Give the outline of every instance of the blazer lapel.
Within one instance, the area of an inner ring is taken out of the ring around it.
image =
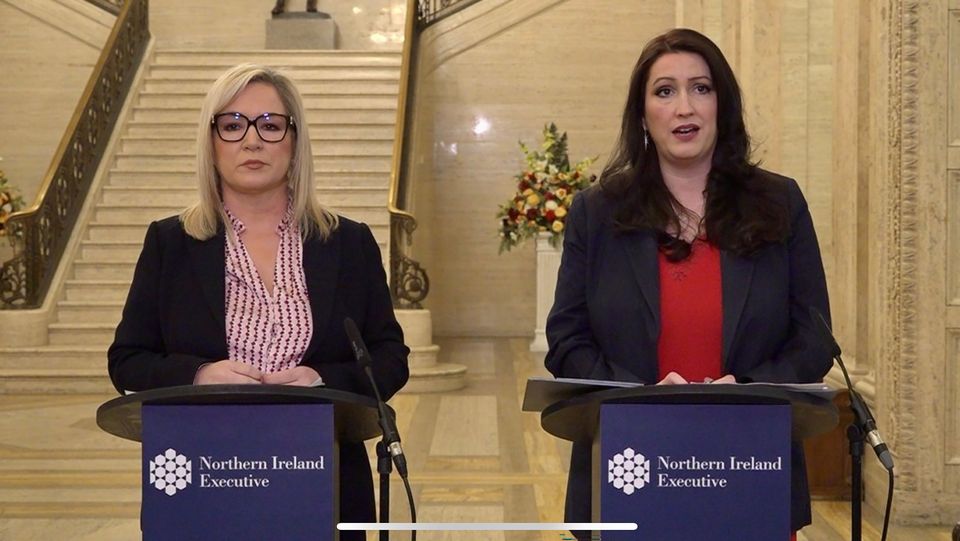
[[[313,236],[304,242],[303,255],[303,265],[313,320],[313,335],[303,358],[308,359],[319,346],[325,330],[328,328],[331,315],[333,310],[341,261],[341,237],[336,230],[325,242]]]
[[[645,232],[632,232],[623,234],[620,238],[624,245],[636,280],[638,284],[654,325],[652,331],[652,336],[655,344],[660,331],[660,315],[659,266],[656,241],[652,234]]]
[[[735,334],[746,302],[755,265],[752,259],[743,258],[726,251],[721,251],[721,258],[723,323],[722,328],[722,365],[726,374],[729,370],[729,355],[736,338]]]
[[[188,253],[192,263],[205,300],[219,326],[218,330],[224,341],[226,340],[225,319],[225,235],[222,227],[217,235],[205,241],[201,241],[188,237],[187,241]]]

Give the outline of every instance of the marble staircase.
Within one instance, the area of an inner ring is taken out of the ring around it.
[[[114,154],[103,158],[111,164],[87,216],[81,217],[82,239],[69,264],[66,281],[50,289],[61,292],[48,327],[48,345],[32,347],[0,347],[0,393],[76,393],[109,391],[105,352],[113,337],[148,223],[153,220],[175,214],[194,199],[194,146],[201,101],[207,87],[229,66],[250,61],[282,68],[297,81],[307,108],[320,200],[340,214],[370,224],[386,263],[389,251],[389,217],[387,206],[400,64],[400,53],[365,51],[208,51],[156,50],[135,97],[127,123],[117,126],[122,134]]]

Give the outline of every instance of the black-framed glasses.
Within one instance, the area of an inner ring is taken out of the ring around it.
[[[263,141],[273,143],[282,141],[291,127],[296,131],[296,126],[292,116],[278,113],[264,113],[252,119],[238,112],[224,112],[213,116],[211,122],[220,138],[226,142],[237,142],[242,140],[246,135],[251,125],[253,125],[258,135]]]

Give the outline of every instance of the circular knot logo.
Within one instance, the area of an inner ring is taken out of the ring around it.
[[[151,485],[170,496],[185,489],[187,485],[192,483],[192,470],[191,461],[170,447],[165,452],[154,457],[149,463],[150,475],[149,481]]]
[[[615,488],[622,491],[629,496],[650,482],[650,462],[642,454],[636,453],[632,448],[628,448],[619,453],[615,454],[612,459],[608,460],[608,483],[612,484]]]

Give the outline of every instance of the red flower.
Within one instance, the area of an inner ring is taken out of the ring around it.
[[[519,189],[521,192],[531,187],[529,184],[526,180],[522,180],[519,184]]]
[[[553,222],[556,218],[556,216],[555,211],[551,210],[549,210],[545,213],[545,217],[548,222]]]
[[[508,210],[508,216],[510,220],[515,221],[516,221],[520,214],[518,210],[514,208],[512,208]]]
[[[526,178],[529,180],[535,180],[536,176],[535,173],[531,172],[527,172],[526,174]]]
[[[553,200],[555,199],[555,195],[551,192],[547,192],[545,195],[545,199],[548,200]]]
[[[529,220],[535,220],[537,216],[537,212],[536,209],[531,208],[526,211],[526,218]]]

